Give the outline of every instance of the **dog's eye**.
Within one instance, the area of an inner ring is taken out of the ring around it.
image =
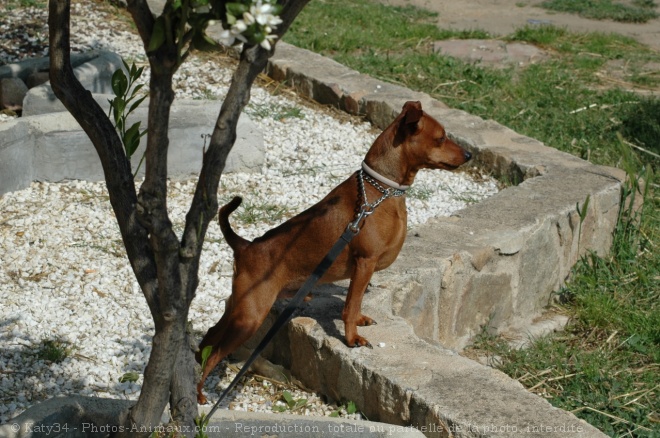
[[[441,146],[445,141],[446,137],[444,136],[441,137],[437,139],[436,140],[438,146]]]

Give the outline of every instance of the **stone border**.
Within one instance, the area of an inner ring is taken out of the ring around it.
[[[372,349],[349,349],[341,343],[343,327],[339,320],[345,289],[337,286],[323,288],[300,317],[295,319],[265,355],[290,369],[304,384],[333,398],[354,401],[369,419],[424,428],[426,436],[482,436],[534,435],[550,431],[566,436],[579,430],[581,436],[604,436],[601,432],[571,414],[555,408],[503,374],[444,349],[462,349],[483,326],[494,332],[527,330],[542,314],[553,292],[562,286],[579,256],[590,250],[604,255],[609,249],[619,210],[619,197],[624,174],[616,169],[597,166],[528,138],[496,123],[450,108],[426,95],[368,77],[321,56],[280,42],[267,70],[274,80],[286,82],[304,96],[367,118],[380,128],[387,126],[407,100],[420,100],[425,110],[444,124],[450,136],[475,154],[475,162],[498,176],[521,182],[448,218],[440,218],[412,230],[396,263],[387,270],[375,275],[362,308],[380,324],[359,330],[375,344],[385,347]],[[577,208],[590,197],[586,219],[581,225]],[[428,428],[440,424],[442,430]]]
[[[51,436],[104,437],[119,431],[116,426],[122,423],[122,417],[135,402],[130,400],[77,396],[51,398],[27,410],[6,424],[0,426],[0,436],[7,438],[22,438]],[[246,438],[258,436],[284,436],[292,438],[308,438],[320,436],[348,436],[356,438],[381,438],[392,437],[419,438],[424,436],[419,432],[413,429],[404,430],[388,424],[338,418],[304,416],[289,414],[272,414],[223,410],[218,410],[211,419],[205,430],[208,437],[235,438]],[[170,432],[177,429],[169,429],[169,411],[163,414],[162,426],[158,426],[154,431]],[[206,407],[199,410],[207,414],[210,408]]]

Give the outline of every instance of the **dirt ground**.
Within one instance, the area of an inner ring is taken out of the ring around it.
[[[576,15],[552,12],[536,6],[541,0],[469,0],[463,1],[437,0],[378,0],[385,4],[399,6],[412,5],[427,9],[438,13],[438,27],[463,30],[470,29],[482,29],[496,36],[503,36],[511,33],[517,28],[530,24],[544,23],[566,28],[570,30],[579,32],[596,31],[607,33],[616,33],[631,37],[655,49],[660,51],[660,18],[643,24],[625,23],[585,19]]]

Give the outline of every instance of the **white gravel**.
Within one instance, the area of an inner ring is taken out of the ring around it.
[[[33,403],[58,394],[82,394],[135,399],[140,390],[143,369],[149,355],[153,322],[125,255],[104,184],[79,181],[56,183],[34,183],[27,189],[0,196],[0,423],[8,421]],[[255,88],[248,112],[266,135],[266,164],[261,174],[223,174],[219,196],[224,200],[242,194],[246,206],[232,217],[241,235],[251,239],[315,202],[357,168],[376,134],[367,123],[346,121],[283,96],[273,96],[265,89]],[[467,205],[496,193],[496,181],[482,178],[478,183],[465,174],[425,170],[419,174],[408,198],[409,225],[420,224],[434,216],[447,215]],[[203,332],[220,318],[230,289],[231,254],[216,225],[210,225],[200,267],[200,284],[190,314],[196,331]],[[86,0],[74,4],[72,33],[77,51],[100,48],[114,51],[131,60],[141,60],[141,44],[113,13],[98,11],[99,5]],[[226,90],[231,72],[194,57],[176,76],[177,97],[221,98]],[[282,387],[254,380],[230,400],[231,409],[271,411],[281,396]],[[169,186],[169,209],[174,225],[181,231],[195,181],[172,181]],[[45,9],[16,7],[0,26],[1,33],[24,20],[45,21]],[[309,400],[299,412],[308,415],[328,415],[339,407],[324,405],[318,395],[291,390],[294,397]],[[59,364],[43,358],[43,345],[46,340],[58,342],[70,355]],[[214,375],[207,383],[207,393],[212,402],[218,395],[212,392],[220,378]],[[136,382],[119,383],[118,379],[128,371],[141,374]],[[0,50],[0,63],[22,58]],[[43,34],[32,39],[46,38],[48,28],[38,28]]]

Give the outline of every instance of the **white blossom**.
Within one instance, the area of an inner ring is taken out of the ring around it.
[[[241,18],[236,18],[233,24],[229,29],[224,28],[219,38],[220,42],[226,45],[233,45],[238,40],[244,42],[259,43],[265,50],[270,50],[274,41],[278,38],[273,32],[282,21],[275,13],[277,9],[273,4],[259,0],[253,0],[248,11],[244,12]],[[260,32],[265,35],[263,40],[249,41],[244,34],[251,27],[256,26]]]

